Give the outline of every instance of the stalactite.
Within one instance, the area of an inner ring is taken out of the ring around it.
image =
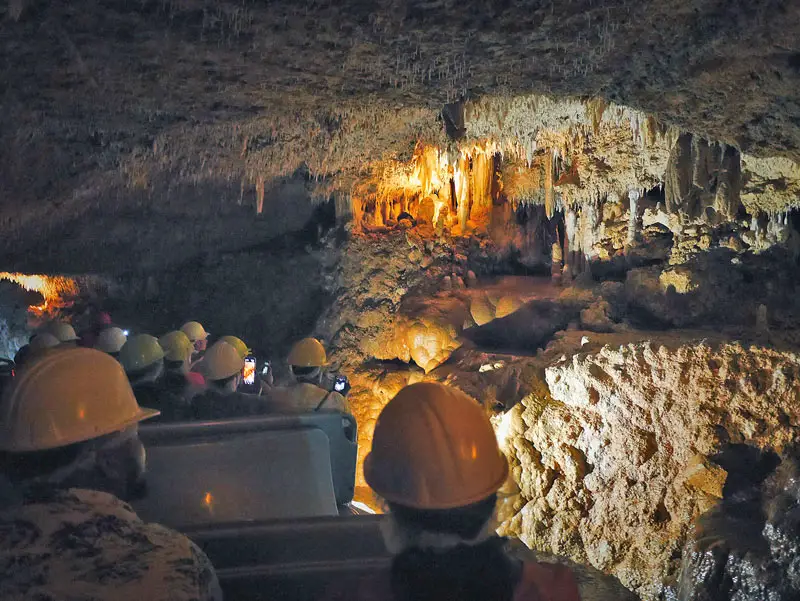
[[[639,236],[639,231],[640,223],[638,214],[640,193],[638,189],[632,189],[628,191],[628,197],[630,202],[629,211],[629,219],[627,237],[627,244],[630,245],[634,244],[637,240]]]
[[[555,206],[554,201],[553,174],[553,154],[548,151],[545,155],[545,207],[546,215],[548,219],[552,218]]]
[[[466,228],[466,224],[469,218],[470,213],[469,200],[469,159],[465,155],[461,155],[457,164],[455,175],[456,190],[458,206],[458,213],[459,225],[463,233]]]
[[[262,214],[263,210],[265,190],[265,182],[263,178],[259,177],[256,183],[256,210],[257,214]]]
[[[472,194],[472,205],[470,211],[470,218],[476,222],[484,222],[488,220],[488,216],[491,209],[492,203],[491,191],[492,187],[493,164],[493,157],[484,152],[476,152],[473,157],[473,162],[471,174]]]

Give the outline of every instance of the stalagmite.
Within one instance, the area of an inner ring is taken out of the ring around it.
[[[562,273],[563,252],[558,241],[552,244],[551,257],[551,277],[557,281],[561,279]]]
[[[554,213],[555,204],[554,199],[553,176],[553,156],[551,152],[547,152],[545,156],[545,203],[546,215],[548,219],[551,219]]]

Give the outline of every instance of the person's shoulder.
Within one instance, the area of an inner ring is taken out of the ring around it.
[[[139,520],[130,505],[111,494],[95,490],[73,488],[69,489],[42,486],[28,489],[23,495],[22,502],[18,507],[18,511],[36,511],[37,507],[42,507],[44,512],[50,514],[62,514],[71,513],[77,515],[99,514],[112,515],[133,521]]]
[[[575,601],[638,601],[639,597],[625,587],[614,577],[589,566],[579,564],[565,557],[530,549],[517,539],[507,539],[506,548],[510,555],[523,562],[523,575],[514,600],[521,601],[531,598],[536,599],[531,592],[535,587],[548,589],[555,592],[551,596],[552,600]]]

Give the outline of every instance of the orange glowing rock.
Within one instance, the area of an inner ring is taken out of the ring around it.
[[[6,280],[16,284],[28,291],[38,292],[44,299],[43,304],[29,307],[29,312],[37,317],[52,316],[60,309],[72,305],[72,299],[78,295],[79,289],[74,279],[62,276],[30,275],[18,273],[0,272],[0,281]]]

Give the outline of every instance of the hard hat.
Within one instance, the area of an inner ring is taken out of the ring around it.
[[[450,509],[480,502],[495,493],[504,483],[508,474],[508,464],[501,452],[488,418],[478,404],[462,392],[439,383],[423,382],[405,386],[383,409],[376,423],[371,450],[364,463],[365,479],[375,492],[386,500],[417,509]]]
[[[168,361],[182,362],[191,357],[194,349],[192,343],[184,332],[180,331],[172,331],[159,338],[158,341],[164,352],[164,356]]]
[[[22,370],[0,403],[0,451],[25,452],[47,450],[85,441],[122,430],[139,422],[159,414],[156,410],[139,407],[120,364],[107,354],[94,349],[78,348],[47,354],[31,362]]]
[[[325,350],[321,343],[315,338],[304,338],[293,345],[288,357],[288,363],[293,366],[304,367],[322,367],[327,363],[327,359]]]
[[[191,321],[186,323],[181,327],[181,331],[188,337],[191,342],[194,342],[200,340],[205,340],[209,335],[201,324],[195,321]]]
[[[150,335],[145,334],[142,334],[129,338],[120,351],[119,360],[127,373],[140,371],[156,363],[164,358],[164,352],[156,338]]]
[[[54,334],[47,332],[43,332],[32,338],[29,344],[32,351],[36,351],[55,347],[61,344],[61,342]]]
[[[244,359],[253,352],[248,347],[246,343],[237,337],[228,335],[220,338],[219,341],[228,343],[235,348]]]
[[[218,341],[207,350],[202,361],[202,372],[209,380],[216,381],[223,380],[232,376],[241,371],[244,366],[244,360],[236,349],[231,345],[226,342]]]
[[[107,353],[119,353],[121,349],[125,344],[127,340],[127,337],[122,329],[117,327],[111,327],[101,331],[96,342],[95,347],[97,349]]]
[[[62,343],[80,340],[74,329],[70,324],[63,322],[53,322],[48,330],[53,335]]]

